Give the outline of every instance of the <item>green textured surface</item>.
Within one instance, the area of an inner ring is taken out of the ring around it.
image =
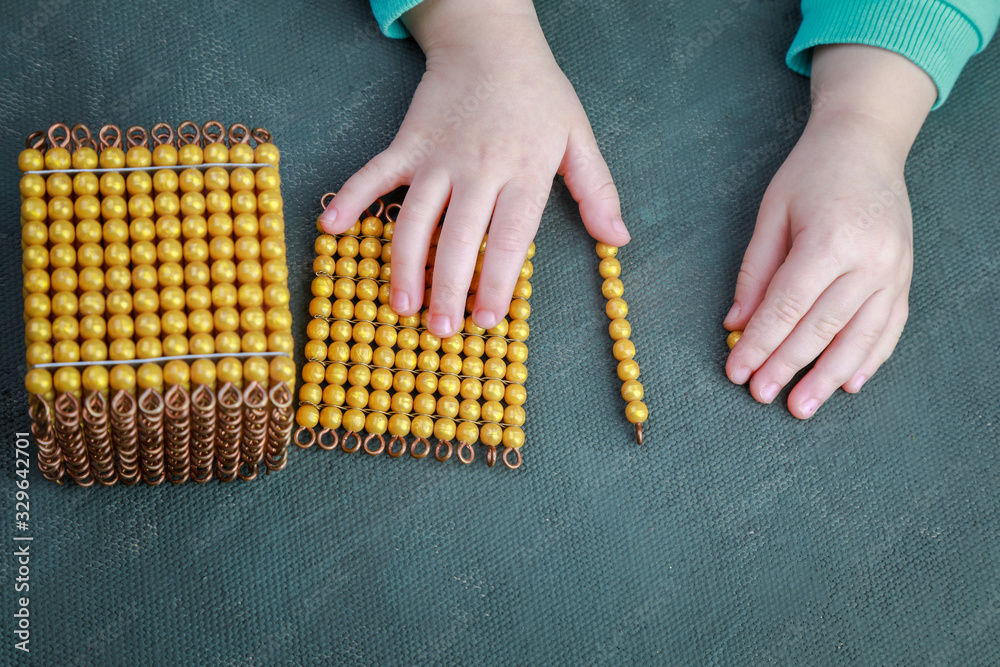
[[[635,446],[619,400],[594,255],[565,187],[556,185],[537,240],[525,467],[516,473],[484,466],[294,450],[286,471],[246,484],[145,488],[58,488],[32,473],[31,656],[37,664],[775,664],[997,664],[1000,660],[1000,487],[997,329],[1000,256],[1000,46],[972,60],[946,106],[932,115],[911,154],[908,177],[915,220],[916,265],[909,323],[897,353],[856,398],[838,394],[807,424],[790,417],[781,398],[767,408],[724,379],[725,333],[720,326],[763,189],[800,132],[808,102],[808,81],[786,70],[782,59],[800,18],[794,0],[736,3],[732,21],[719,18],[720,3],[543,1],[538,11],[554,50],[581,97],[618,183],[634,241],[623,254],[627,289],[651,415],[645,447]],[[5,221],[0,248],[2,370],[4,539],[13,546],[13,432],[27,429],[21,318],[16,156],[27,133],[56,121],[121,124],[217,120],[267,126],[280,146],[298,350],[303,342],[317,201],[390,141],[423,69],[417,45],[380,38],[364,1],[338,3],[194,3],[5,2],[0,32],[0,203]],[[2,662],[24,659],[12,650],[14,558],[0,557]]]

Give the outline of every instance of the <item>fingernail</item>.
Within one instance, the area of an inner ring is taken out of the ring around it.
[[[733,373],[731,377],[732,382],[741,385],[745,383],[749,379],[750,375],[750,369],[746,367],[738,367]]]
[[[631,238],[624,224],[623,219],[619,216],[615,216],[612,220],[611,224],[614,231],[621,237],[627,240]]]
[[[760,395],[763,400],[768,403],[772,402],[780,390],[779,384],[774,383],[770,383],[761,390]]]
[[[337,213],[336,209],[331,208],[327,208],[321,215],[319,219],[322,226],[327,230],[330,226],[334,224],[337,218]]]
[[[477,326],[486,329],[496,327],[500,320],[493,312],[486,309],[477,309],[473,315],[473,320]]]
[[[398,291],[392,291],[391,296],[391,303],[393,310],[399,313],[405,312],[409,307],[409,299],[406,293]]]
[[[816,399],[810,399],[802,404],[801,409],[804,415],[808,417],[812,415],[816,411],[819,406],[819,401]]]
[[[733,320],[737,318],[740,312],[740,307],[738,303],[734,303],[724,319],[724,323]]]
[[[866,375],[858,375],[855,380],[854,385],[854,390],[859,391],[868,379]]]
[[[452,325],[450,319],[444,315],[434,315],[429,318],[428,327],[434,335],[443,336],[451,334],[452,330]]]

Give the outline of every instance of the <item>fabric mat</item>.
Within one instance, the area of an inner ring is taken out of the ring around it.
[[[789,416],[784,398],[764,407],[724,378],[725,332],[721,325],[763,190],[799,135],[808,110],[808,82],[782,64],[800,17],[796,0],[724,2],[543,0],[538,12],[557,58],[577,88],[620,189],[634,241],[622,252],[625,281],[651,416],[642,448],[623,417],[593,248],[564,185],[555,186],[537,239],[524,467],[518,470],[293,449],[287,470],[247,483],[121,488],[62,488],[31,475],[31,656],[13,650],[15,558],[0,558],[4,613],[0,661],[46,665],[514,664],[942,664],[1000,664],[1000,494],[998,356],[1000,237],[1000,44],[972,60],[945,107],[931,115],[910,157],[907,176],[914,210],[916,255],[909,324],[895,355],[856,397],[839,393],[808,423]],[[2,318],[2,480],[8,549],[13,552],[14,436],[28,428],[20,290],[17,155],[27,134],[57,121],[128,125],[215,119],[268,127],[280,149],[297,348],[301,365],[318,199],[390,142],[422,72],[423,57],[415,43],[381,38],[365,2],[14,2],[6,0],[0,23],[0,168]]]

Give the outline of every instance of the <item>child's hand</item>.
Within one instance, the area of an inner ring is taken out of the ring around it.
[[[813,65],[814,107],[805,131],[764,195],[754,232],[737,281],[734,304],[724,323],[727,328],[746,330],[728,358],[727,375],[738,385],[750,380],[751,393],[758,401],[769,404],[798,371],[820,357],[790,393],[787,406],[796,417],[807,418],[840,387],[856,393],[893,351],[906,322],[908,292],[912,271],[912,218],[903,176],[906,154],[936,97],[936,87],[925,73],[903,57],[874,47],[837,45],[816,50]]]
[[[521,267],[536,230],[555,174],[560,173],[580,207],[583,222],[594,238],[617,247],[630,239],[622,221],[618,194],[578,98],[550,52],[529,0],[492,0],[470,3],[463,0],[426,0],[404,16],[404,21],[427,55],[426,70],[394,142],[346,182],[322,216],[324,228],[331,233],[342,233],[354,224],[366,206],[380,196],[404,184],[411,185],[399,213],[393,239],[390,305],[401,315],[419,311],[424,295],[424,270],[431,237],[446,205],[448,209],[437,248],[427,327],[438,336],[451,335],[462,328],[466,301],[484,233],[490,230],[473,315],[478,325],[491,329],[505,316]]]

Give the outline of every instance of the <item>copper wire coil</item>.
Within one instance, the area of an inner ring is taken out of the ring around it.
[[[229,482],[237,478],[240,464],[240,448],[242,429],[242,413],[243,399],[239,389],[227,381],[219,391],[217,397],[216,420],[216,437],[215,470],[216,475],[220,481]]]
[[[266,468],[270,471],[282,470],[287,464],[288,448],[291,440],[294,416],[292,408],[293,397],[287,383],[282,381],[275,384],[269,391],[271,410],[268,422],[265,461]]]
[[[461,441],[456,451],[458,459],[464,464],[471,464],[475,458],[475,451],[470,443]]]
[[[191,478],[198,483],[204,483],[212,480],[215,451],[216,427],[216,402],[215,395],[207,385],[197,385],[191,394],[190,400],[191,428],[192,432],[191,445]]]
[[[45,479],[61,484],[66,474],[61,451],[55,442],[55,436],[52,427],[52,418],[51,411],[47,402],[38,396],[31,396],[29,402],[29,414],[31,421],[31,431],[37,447],[37,460],[39,469]]]
[[[268,404],[268,393],[258,381],[252,381],[247,387],[243,396],[243,424],[240,449],[241,453],[241,464],[238,475],[241,480],[250,481],[257,477],[259,464],[263,460],[267,430]],[[247,472],[243,473],[243,466],[247,467]]]
[[[137,415],[137,403],[131,393],[125,390],[118,390],[111,401],[110,412],[111,441],[115,452],[116,466],[119,479],[126,486],[134,485],[140,481]]]
[[[170,386],[164,396],[165,408],[164,430],[165,438],[165,453],[167,478],[171,483],[179,484],[188,480],[190,476],[190,468],[191,456],[190,450],[191,434],[190,401],[187,391],[180,384]]]
[[[487,465],[492,468],[495,464],[497,460],[497,455],[496,446],[489,445],[487,446],[486,461]]]
[[[386,447],[386,453],[392,458],[399,458],[407,452],[408,446],[405,437],[398,435],[393,435],[390,439]]]
[[[322,449],[326,451],[331,451],[337,449],[339,445],[339,435],[335,429],[324,428],[315,435],[315,443]]]
[[[83,435],[86,446],[89,453],[91,469],[97,481],[102,485],[109,486],[116,484],[119,479],[115,470],[114,452],[111,443],[111,437],[109,425],[108,404],[102,392],[97,391],[89,393],[83,401]]]
[[[80,403],[76,396],[69,392],[62,392],[56,398],[54,406],[56,440],[61,450],[67,473],[80,486],[91,486],[94,481],[90,468],[88,457],[83,438],[83,430],[81,426]]]
[[[147,388],[141,394],[138,403],[139,408],[137,417],[138,427],[139,450],[142,478],[147,484],[158,485],[166,479],[163,419],[166,405],[160,392],[153,388]]]

